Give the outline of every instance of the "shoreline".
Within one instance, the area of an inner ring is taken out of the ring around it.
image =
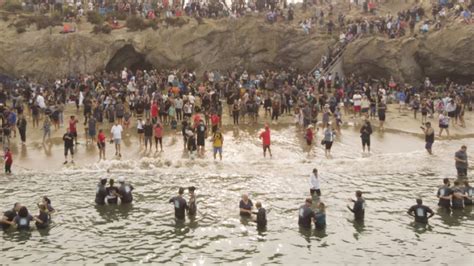
[[[26,117],[28,122],[26,146],[20,143],[18,131],[16,138],[10,137],[10,147],[13,154],[13,173],[18,169],[26,169],[30,171],[63,169],[64,154],[62,136],[66,130],[64,125],[57,130],[51,128],[51,141],[42,142],[43,131],[41,130],[42,120],[40,120],[40,127],[32,128],[31,118],[27,113]],[[172,155],[168,154],[167,150],[183,149],[180,122],[175,132],[171,130],[169,125],[165,126],[163,142],[165,153],[143,153],[143,145],[139,144],[136,129],[136,120],[132,117],[129,129],[125,129],[122,138],[122,150],[123,158],[115,158],[121,160],[139,160],[145,158],[160,158],[172,161],[183,157],[182,152],[173,151]],[[263,108],[260,109],[258,123],[243,123],[238,126],[234,126],[226,108],[224,108],[221,130],[226,134],[239,135],[241,131],[250,134],[249,142],[258,141],[258,132],[262,130],[265,123],[269,123],[271,129],[279,130],[293,126],[299,135],[304,129],[296,125],[293,115],[283,114],[277,122],[272,122],[269,116],[265,118]],[[422,121],[414,119],[411,110],[398,113],[397,104],[388,104],[387,118],[384,131],[379,130],[378,118],[370,120],[375,133],[383,139],[385,132],[397,135],[409,134],[423,140],[424,135],[419,128]],[[75,115],[80,121],[77,128],[79,145],[75,146],[75,152],[79,155],[75,157],[75,166],[85,166],[98,163],[98,151],[95,140],[86,145],[85,132],[81,108],[77,113],[74,105],[68,104],[63,119],[68,120],[70,115]],[[428,119],[434,126],[436,137],[436,141],[455,140],[474,138],[474,133],[467,128],[455,127],[450,126],[451,134],[449,139],[444,135],[440,139],[438,135],[437,118]],[[360,118],[354,118],[343,114],[342,120],[341,135],[344,136],[347,131],[357,134],[362,121]],[[113,145],[107,143],[106,154],[107,161],[114,159],[114,150]],[[111,124],[105,122],[97,127],[102,128],[109,140]],[[474,118],[474,112],[466,112],[465,121],[467,126],[472,125]],[[315,134],[315,146],[319,149],[322,130],[318,130]],[[212,160],[210,144],[206,144],[207,160]],[[303,142],[294,144],[301,146],[302,152],[306,147]],[[239,143],[228,142],[224,145],[239,145]],[[181,153],[180,158],[176,157],[176,153]],[[321,129],[319,122],[317,128]]]

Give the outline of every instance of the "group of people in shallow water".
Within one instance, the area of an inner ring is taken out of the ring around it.
[[[34,216],[29,213],[27,207],[18,202],[14,204],[12,209],[5,212],[4,213],[0,220],[0,228],[6,230],[12,227],[14,227],[20,230],[30,230],[30,224],[33,220],[37,228],[42,229],[48,228],[51,222],[51,215],[55,213],[55,209],[51,206],[51,200],[47,196],[43,196],[40,203],[37,204],[39,210],[39,214]]]

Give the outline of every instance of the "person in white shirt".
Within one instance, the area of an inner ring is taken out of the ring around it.
[[[120,125],[117,120],[114,125],[111,129],[112,138],[114,142],[115,146],[116,154],[114,155],[121,157],[121,145],[120,147],[122,137],[122,133],[123,129],[121,125]]]
[[[312,173],[310,176],[310,192],[311,196],[314,196],[315,192],[318,197],[321,196],[320,183],[320,179],[318,175],[318,170],[315,168],[314,168]]]
[[[361,101],[362,97],[357,90],[353,96],[353,101],[354,111],[355,115],[360,114],[361,108]]]

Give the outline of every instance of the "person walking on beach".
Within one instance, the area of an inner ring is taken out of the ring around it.
[[[270,129],[268,124],[265,125],[265,129],[260,135],[260,139],[262,139],[263,149],[263,154],[265,158],[266,156],[266,151],[268,150],[270,157],[271,158],[272,158],[271,147],[270,149],[271,141],[271,134]]]
[[[431,126],[431,124],[430,122],[426,122],[426,128],[422,126],[421,127],[422,131],[423,130],[425,137],[425,143],[426,141],[425,148],[431,156],[432,154],[432,146],[434,142],[435,138],[435,134],[434,130]]]
[[[121,125],[120,125],[117,120],[114,125],[111,129],[112,138],[115,145],[115,149],[116,151],[115,155],[121,157],[121,142],[123,129]]]

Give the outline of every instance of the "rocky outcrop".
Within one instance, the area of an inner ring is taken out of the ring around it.
[[[388,78],[392,75],[397,81],[410,83],[418,82],[427,76],[435,80],[444,80],[447,76],[462,83],[474,81],[474,27],[462,24],[457,24],[446,27],[441,30],[424,35],[419,35],[415,38],[406,38],[390,40],[382,37],[364,37],[350,44],[344,54],[344,74],[352,73],[367,76]]]
[[[173,67],[195,69],[199,72],[209,69],[230,69],[239,66],[251,70],[258,70],[268,68],[295,67],[306,70],[311,69],[327,49],[335,40],[324,36],[312,35],[304,35],[297,25],[263,23],[263,18],[250,17],[245,19],[233,20],[228,19],[208,20],[201,24],[190,18],[189,23],[181,28],[172,27],[155,30],[149,29],[139,32],[130,32],[125,29],[115,30],[110,34],[91,34],[88,23],[81,24],[77,33],[59,34],[60,29],[37,31],[33,29],[18,35],[14,30],[3,25],[0,28],[3,36],[0,40],[0,71],[10,75],[17,76],[25,74],[41,78],[50,78],[73,73],[88,73],[105,69],[114,70],[129,66],[149,65],[166,68]]]

